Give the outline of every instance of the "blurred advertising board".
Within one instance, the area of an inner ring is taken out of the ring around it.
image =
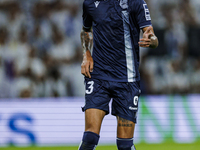
[[[28,146],[32,144],[35,144],[39,146],[60,145],[76,145],[80,143],[84,129],[84,114],[81,109],[84,104],[84,98],[60,98],[58,99],[50,98],[44,99],[0,99],[0,146],[3,147],[12,144],[19,146]],[[135,143],[145,142],[148,143],[161,143],[169,140],[180,143],[192,143],[200,140],[200,95],[189,95],[187,96],[148,96],[140,98],[138,117],[138,122],[135,131]],[[99,144],[115,144],[116,138],[116,118],[108,114],[105,118],[102,125]]]

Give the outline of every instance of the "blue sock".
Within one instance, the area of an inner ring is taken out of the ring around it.
[[[117,144],[118,150],[136,150],[134,145],[133,142],[133,138],[128,139],[118,138],[117,137],[117,142],[116,140]]]
[[[89,131],[85,131],[87,132],[84,132],[83,136],[82,141],[79,147],[79,150],[95,150],[96,147],[98,143],[99,139],[100,136],[97,134]]]

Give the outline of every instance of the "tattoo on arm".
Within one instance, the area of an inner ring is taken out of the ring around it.
[[[132,122],[123,118],[119,117],[118,118],[119,122],[118,120],[118,126],[121,127],[132,127]]]
[[[92,30],[87,31],[83,29],[82,28],[81,35],[81,41],[83,50],[83,54],[85,54],[85,53],[88,49],[91,53],[91,50],[93,42],[93,35]]]

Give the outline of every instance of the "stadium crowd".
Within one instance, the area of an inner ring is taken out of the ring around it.
[[[31,97],[50,97],[73,96],[84,96],[84,80],[81,71],[82,52],[79,35],[82,25],[82,0],[0,0],[0,98],[11,98],[20,97],[24,98]],[[140,68],[141,76],[141,87],[144,94],[177,94],[200,93],[200,52],[197,51],[198,47],[200,18],[200,0],[146,0],[149,7],[155,30],[160,42],[160,46],[154,50],[141,48],[141,64]]]

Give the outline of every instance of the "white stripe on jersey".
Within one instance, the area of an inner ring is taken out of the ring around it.
[[[132,45],[131,41],[131,37],[129,25],[129,14],[126,9],[125,11],[122,11],[123,23],[124,28],[124,32],[125,48],[126,57],[127,69],[128,82],[135,82],[136,71],[135,70],[134,59]]]

